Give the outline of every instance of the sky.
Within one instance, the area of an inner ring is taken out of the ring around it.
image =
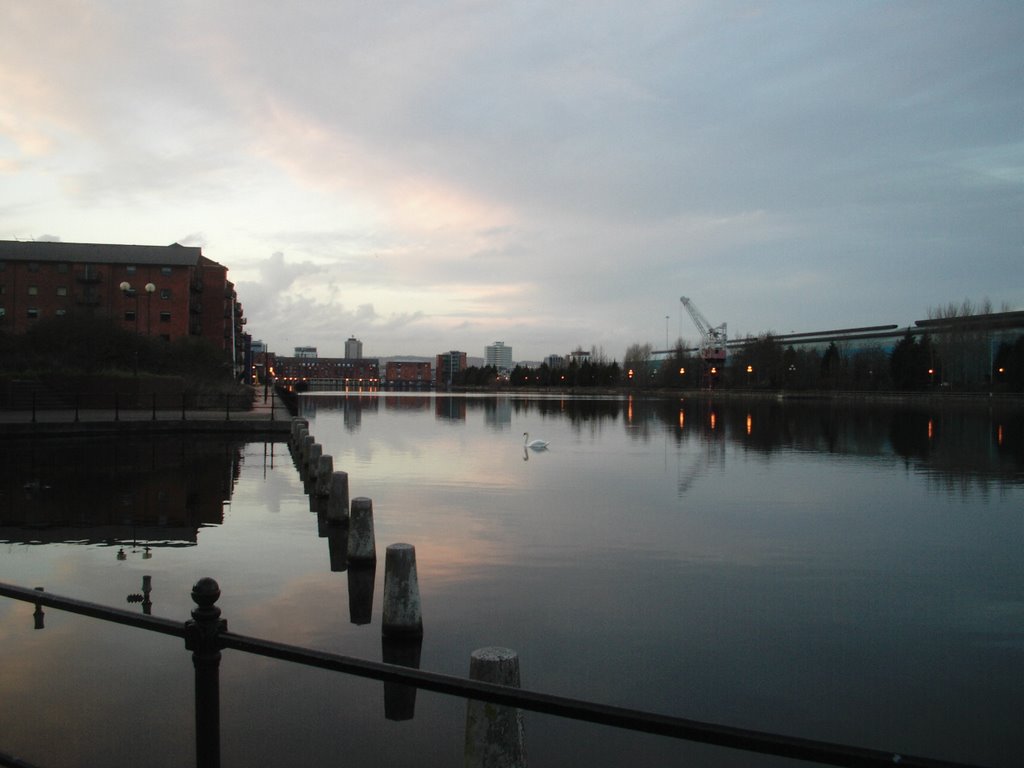
[[[893,323],[905,326],[950,302],[990,300],[996,308],[1024,309],[1024,2],[752,2],[456,1],[358,3],[347,0],[152,0],[11,0],[0,7],[0,239],[201,246],[205,255],[229,268],[253,336],[281,355],[310,344],[323,356],[342,356],[346,337],[361,339],[365,356],[431,356],[454,348],[482,358],[485,345],[502,340],[520,362],[583,348],[620,361],[629,345],[695,343],[699,334],[679,301],[685,294],[713,326],[727,322],[730,337]]]

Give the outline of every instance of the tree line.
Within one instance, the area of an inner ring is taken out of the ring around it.
[[[784,344],[771,332],[749,337],[731,350],[728,359],[720,366],[706,365],[694,348],[679,339],[672,353],[663,359],[653,359],[651,344],[632,344],[625,350],[622,365],[596,354],[595,360],[558,366],[516,367],[504,376],[492,367],[472,368],[462,372],[453,382],[470,388],[506,384],[513,387],[675,389],[721,388],[728,389],[881,391],[924,391],[931,390],[1024,392],[1024,334],[1009,341],[993,336],[992,309],[987,300],[978,306],[966,301],[928,310],[929,322],[915,332],[909,329],[889,350],[881,345],[841,340],[831,342],[821,350]]]
[[[121,327],[111,318],[83,313],[74,315],[41,319],[23,334],[0,333],[0,375],[24,377],[47,376],[145,375],[176,376],[198,382],[232,382],[230,361],[224,352],[204,339],[186,338],[167,341],[158,336],[145,336]]]

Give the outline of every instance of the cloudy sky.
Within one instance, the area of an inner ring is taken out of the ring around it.
[[[482,356],[484,345],[502,339],[521,361],[593,346],[620,360],[627,345],[697,337],[678,297],[688,295],[713,324],[728,322],[730,335],[912,322],[937,305],[969,299],[1024,309],[1024,2],[687,2],[486,2],[482,0],[358,3],[345,0],[245,1],[13,0],[0,8],[0,239],[195,245],[231,270],[253,335],[283,354],[296,345],[317,345],[322,355],[342,355],[344,338],[358,336],[368,356],[431,355],[451,348]]]

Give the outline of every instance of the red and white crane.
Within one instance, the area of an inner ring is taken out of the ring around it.
[[[700,334],[700,354],[702,359],[707,367],[718,367],[723,365],[727,356],[727,324],[723,323],[713,327],[688,297],[683,296],[679,299],[690,315]]]

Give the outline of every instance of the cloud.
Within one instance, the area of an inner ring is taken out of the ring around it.
[[[333,345],[358,332],[372,355],[463,348],[475,355],[498,338],[533,360],[580,345],[619,355],[629,343],[663,340],[666,314],[680,327],[678,295],[691,295],[708,316],[751,332],[769,328],[804,330],[914,320],[932,303],[968,293],[1019,306],[1024,298],[1012,276],[1024,241],[1024,145],[1021,134],[1024,9],[1011,4],[970,7],[947,2],[857,8],[812,2],[783,5],[653,2],[626,9],[615,3],[494,5],[465,0],[356,6],[310,0],[293,8],[229,2],[171,7],[66,1],[5,9],[7,44],[0,51],[0,210],[12,234],[59,230],[66,240],[166,243],[183,234],[232,271],[253,333],[275,343]]]

